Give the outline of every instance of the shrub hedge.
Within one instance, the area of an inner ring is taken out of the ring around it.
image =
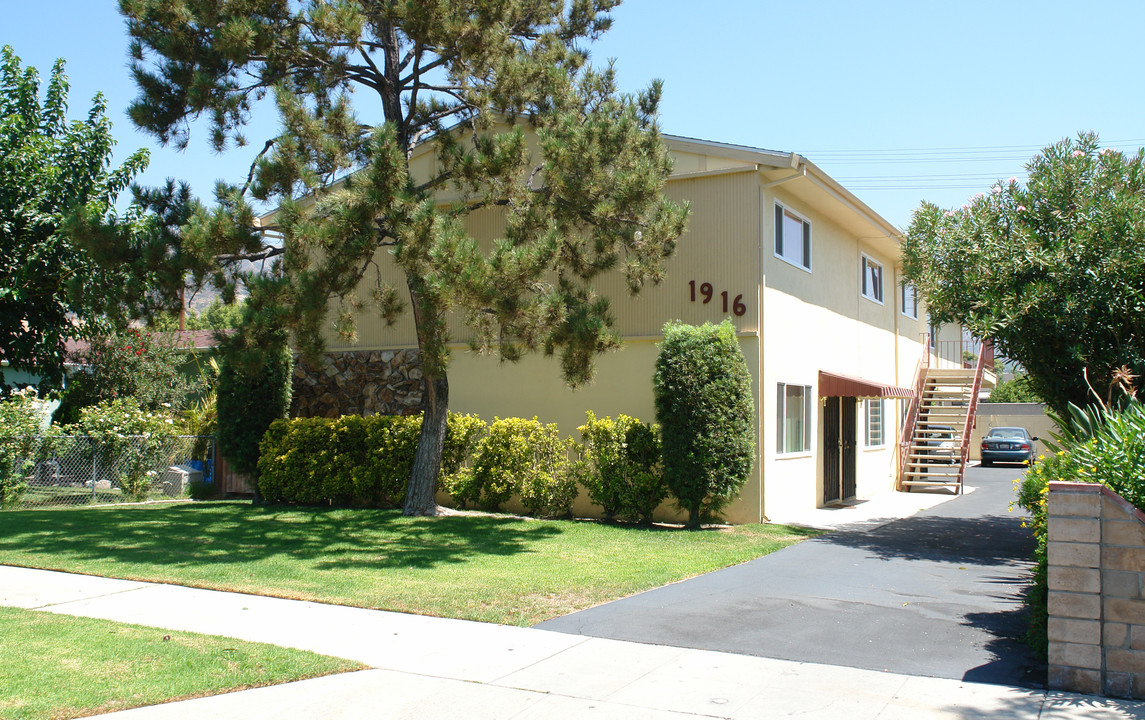
[[[574,445],[580,458],[576,465],[576,475],[593,502],[602,507],[605,518],[610,520],[614,518],[651,524],[653,511],[669,496],[662,470],[659,428],[622,414],[614,420],[610,417],[598,418],[588,410],[586,423],[578,428],[582,441]]]
[[[593,502],[603,507],[605,518],[651,524],[654,511],[670,495],[664,472],[658,427],[628,416],[597,418],[591,411],[580,429],[581,443],[562,439],[556,424],[543,424],[536,419],[499,418],[487,426],[478,416],[449,413],[439,486],[462,508],[477,507],[495,512],[515,496],[528,513],[541,517],[568,517],[582,484]],[[345,416],[337,419],[301,418],[274,421],[261,440],[257,481],[263,499],[269,502],[362,507],[396,507],[402,505],[420,434],[421,415],[401,417],[377,415],[369,417]],[[700,500],[707,509],[719,507],[720,501],[709,496]],[[575,449],[577,461],[570,464],[569,455]]]
[[[536,515],[545,517],[568,516],[577,494],[576,480],[569,471],[568,454],[569,445],[561,440],[557,424],[544,425],[535,418],[528,420],[519,418],[495,419],[477,445],[473,461],[472,484],[466,491],[466,500],[475,500],[480,507],[495,511],[515,494],[519,495],[525,508]]]
[[[421,416],[394,416],[376,415],[371,417],[345,416],[337,419],[315,418],[298,418],[273,422],[261,441],[258,484],[264,499],[271,502],[367,507],[393,507],[402,505],[419,438]],[[452,413],[449,418],[442,470],[444,486],[461,470],[485,424],[475,416]]]

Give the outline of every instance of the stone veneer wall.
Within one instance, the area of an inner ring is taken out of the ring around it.
[[[377,351],[351,351],[328,353],[324,356],[320,367],[309,366],[296,356],[290,417],[338,417],[344,415],[370,416],[375,414],[410,415],[423,410],[423,388],[420,352],[416,349]]]
[[[1054,482],[1048,486],[1048,583],[1049,685],[1054,688],[1119,697],[1145,698],[1145,515],[1109,488],[1098,484]]]

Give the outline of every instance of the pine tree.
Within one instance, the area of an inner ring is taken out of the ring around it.
[[[405,507],[406,514],[432,514],[448,406],[448,316],[459,313],[473,330],[472,346],[514,361],[531,350],[560,355],[564,377],[573,385],[591,380],[594,355],[618,346],[607,299],[596,294],[591,281],[603,271],[622,271],[632,292],[662,277],[664,264],[686,224],[687,210],[661,196],[672,163],[656,128],[660,83],[635,96],[618,94],[613,69],[592,69],[582,46],[607,30],[616,0],[503,0],[420,2],[392,0],[120,0],[132,40],[133,73],[141,94],[129,111],[134,122],[164,142],[186,147],[193,118],[207,119],[215,149],[247,143],[242,131],[259,98],[272,93],[283,123],[280,134],[266,140],[243,183],[218,187],[216,208],[197,207],[180,231],[155,235],[185,270],[230,292],[244,277],[245,260],[273,260],[272,281],[261,280],[250,296],[256,321],[244,328],[245,343],[289,327],[301,352],[312,357],[324,349],[320,330],[330,306],[340,307],[338,332],[353,338],[355,315],[371,308],[392,324],[409,301],[424,368],[425,415]],[[464,217],[489,207],[503,210],[504,233],[491,244],[480,244],[464,230]],[[430,178],[411,175],[410,157],[422,142],[432,142],[436,169]],[[279,208],[270,227],[256,225],[252,200]],[[396,265],[405,282],[386,282],[383,263]],[[354,110],[382,121],[375,126],[361,121]],[[139,258],[164,255],[141,249]]]

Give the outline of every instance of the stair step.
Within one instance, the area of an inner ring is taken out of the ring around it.
[[[910,481],[909,480],[901,482],[903,486],[935,487],[958,487],[958,482],[937,482],[915,481]]]

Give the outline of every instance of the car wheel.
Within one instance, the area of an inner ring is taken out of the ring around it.
[[[984,459],[982,459],[980,463],[981,467],[991,467],[992,463],[992,461]]]

